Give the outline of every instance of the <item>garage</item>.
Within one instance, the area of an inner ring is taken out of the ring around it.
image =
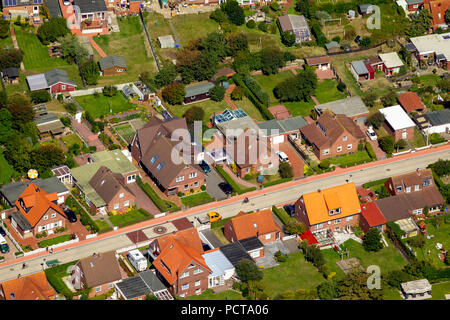
[[[274,145],[282,143],[286,140],[284,138],[285,136],[283,135],[277,135],[279,136],[275,136],[271,138],[271,143]]]

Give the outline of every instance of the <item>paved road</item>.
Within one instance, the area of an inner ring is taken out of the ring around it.
[[[233,216],[242,210],[247,211],[268,208],[273,205],[293,202],[298,199],[301,194],[346,183],[346,178],[358,184],[408,172],[419,168],[423,168],[439,159],[450,159],[450,150],[447,146],[436,152],[416,154],[412,157],[405,157],[397,159],[389,159],[376,164],[371,164],[351,170],[346,171],[343,173],[335,172],[328,175],[324,174],[318,178],[310,177],[299,182],[292,182],[272,187],[261,192],[254,192],[255,196],[248,195],[250,199],[249,203],[243,204],[240,196],[232,201],[226,200],[186,211],[166,218],[158,218],[145,223],[145,229],[152,223],[156,225],[164,221],[170,220],[184,216],[192,220],[197,216],[202,215],[213,209],[221,213],[224,218]],[[96,239],[92,242],[82,242],[62,251],[58,251],[51,255],[47,254],[39,257],[29,257],[27,261],[29,268],[21,270],[23,259],[19,259],[17,263],[0,268],[0,282],[17,277],[18,272],[23,275],[32,273],[42,270],[43,257],[49,260],[56,258],[64,263],[88,256],[95,252],[102,252],[122,248],[133,244],[125,234],[114,234],[106,238]],[[119,229],[119,232],[128,232],[144,227],[140,224],[129,228]]]

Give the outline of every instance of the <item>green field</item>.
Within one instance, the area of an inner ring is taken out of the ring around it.
[[[136,132],[133,128],[129,123],[124,123],[126,124],[123,124],[115,126],[116,131],[129,143],[130,143],[134,136]]]
[[[320,81],[314,95],[321,104],[329,102],[346,98],[346,94],[342,92],[340,92],[337,88],[337,84],[338,84],[336,80],[329,79],[325,79],[325,80]]]
[[[360,164],[364,162],[369,162],[372,160],[368,154],[365,150],[364,151],[343,155],[338,157],[330,158],[329,159],[332,164],[338,165],[342,167],[352,166],[356,164]],[[353,148],[357,149],[357,146],[353,146]]]
[[[195,106],[203,109],[205,114],[204,113],[203,123],[209,123],[211,118],[214,113],[218,113],[223,111],[227,108],[229,108],[228,104],[224,101],[216,102],[210,99],[187,105],[173,105],[175,106],[166,105],[166,109],[167,107],[171,113],[181,118],[187,110]]]
[[[103,115],[105,116],[110,114],[110,107],[112,111],[111,114],[115,114],[131,110],[136,108],[136,105],[133,104],[126,100],[120,92],[117,92],[115,96],[111,97],[104,96],[103,94],[99,94],[97,98],[93,95],[79,96],[74,98],[86,112],[87,111],[95,118],[99,118]]]
[[[209,18],[210,13],[202,13],[198,14],[185,14],[177,15],[171,19],[173,25],[180,40],[182,46],[185,46],[192,40],[203,37],[210,33],[219,31],[219,26],[217,22]]]
[[[259,121],[265,121],[265,120],[258,109],[255,106],[248,98],[244,96],[242,100],[232,100],[232,102],[236,107],[237,108],[243,109],[246,113],[248,115],[253,119]]]
[[[288,70],[275,74],[267,75],[257,75],[253,76],[254,78],[259,84],[264,91],[270,95],[270,99],[271,105],[275,105],[279,104],[278,98],[277,100],[274,95],[273,90],[278,84],[287,79],[292,79],[295,77],[292,71]]]
[[[184,206],[188,207],[192,207],[204,204],[211,202],[215,201],[214,200],[207,192],[202,192],[191,195],[180,198]]]
[[[153,217],[149,214],[149,213],[142,209],[137,209],[129,212],[125,214],[111,215],[109,218],[110,221],[114,226],[123,227],[150,219]]]
[[[71,240],[71,236],[70,234],[67,234],[45,240],[42,241],[38,243],[38,247],[41,248],[45,248],[45,247],[53,245]]]
[[[83,143],[79,136],[75,133],[62,137],[61,139],[67,147],[68,148],[70,148],[72,145],[77,144],[81,147],[83,146]]]
[[[104,77],[99,78],[99,85],[129,82],[137,80],[140,73],[147,71],[153,74],[156,70],[156,65],[152,56],[151,51],[147,52],[145,41],[147,41],[144,36],[143,28],[139,21],[139,17],[131,16],[127,16],[117,20],[121,32],[106,35],[102,35],[98,37],[93,37],[94,40],[107,55],[116,55],[124,58],[127,65],[127,74]]]
[[[450,282],[442,282],[444,283],[434,284],[432,286],[432,293],[431,291],[432,296],[431,300],[445,300],[445,294],[450,294]]]
[[[3,152],[4,151],[0,150],[0,184],[6,184],[11,182],[11,177],[18,173],[16,173],[12,166],[8,163],[4,157]]]

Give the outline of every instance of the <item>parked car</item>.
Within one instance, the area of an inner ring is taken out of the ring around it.
[[[70,1],[68,0],[63,0],[64,7],[65,6],[66,6],[70,5]]]
[[[5,231],[1,226],[0,228],[0,235],[4,237],[5,235],[6,237],[6,233]]]
[[[206,251],[213,249],[208,245],[209,244],[204,243],[202,243],[203,250]]]
[[[205,173],[207,173],[211,172],[211,168],[203,159],[202,161],[199,165]]]
[[[209,212],[205,215],[197,217],[197,219],[201,224],[205,224],[210,223],[221,220],[222,218],[222,217],[218,212],[212,211],[210,212]]]
[[[74,212],[75,211],[69,210],[71,209],[68,209],[64,210],[64,211],[68,218],[69,222],[73,223],[77,221],[77,218]]]
[[[370,125],[366,131],[366,133],[370,139],[371,140],[375,141],[377,140],[377,136],[375,132],[371,126]]]
[[[277,153],[281,162],[289,162],[288,156],[286,155],[287,154],[281,151],[277,151],[276,153]]]
[[[231,194],[233,191],[233,189],[230,184],[229,184],[225,182],[220,182],[222,183],[218,183],[220,184],[218,185],[221,190],[227,195]]]
[[[289,204],[284,206],[283,205],[283,209],[288,213],[290,217],[293,217],[295,212],[295,206],[291,204]]]

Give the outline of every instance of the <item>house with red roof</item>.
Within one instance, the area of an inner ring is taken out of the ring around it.
[[[427,109],[425,105],[417,94],[416,92],[404,92],[398,96],[398,101],[400,105],[407,113],[416,112],[421,113],[426,112]]]
[[[54,300],[56,295],[55,291],[48,282],[44,271],[40,272],[10,280],[0,283],[0,300],[8,300],[12,301],[17,300]]]
[[[450,9],[450,1],[448,0],[439,0],[435,1],[430,1],[428,5],[433,18],[432,21],[432,28],[435,30],[440,27],[444,28],[445,29],[447,28],[447,24],[445,20],[445,15],[446,11]]]
[[[149,244],[148,254],[154,259],[152,263],[157,271],[157,275],[168,288],[171,293],[183,297],[201,293],[208,288],[209,276],[212,272],[202,255],[204,253],[201,240],[196,229],[192,228],[170,234],[158,238]]]
[[[56,228],[61,228],[66,226],[67,216],[61,208],[57,205],[58,197],[57,192],[48,193],[33,183],[30,183],[18,198],[15,203],[17,210],[11,214],[11,224],[21,237],[25,238],[33,236],[44,231],[50,233]]]
[[[376,228],[381,233],[385,231],[386,218],[385,218],[375,202],[370,202],[361,204],[361,217],[359,223],[360,227],[364,232],[368,232],[372,228]]]
[[[266,209],[260,211],[248,214],[241,211],[236,216],[225,223],[224,228],[224,235],[231,243],[252,237],[257,237],[263,244],[272,242],[281,239],[281,229],[274,220],[271,209]]]

